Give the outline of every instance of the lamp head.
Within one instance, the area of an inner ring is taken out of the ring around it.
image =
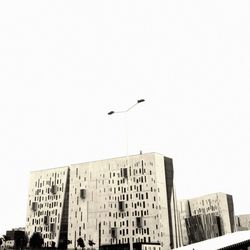
[[[114,114],[114,111],[111,111],[107,114],[110,115]]]
[[[137,100],[137,103],[140,103],[146,101],[144,99],[141,99]]]

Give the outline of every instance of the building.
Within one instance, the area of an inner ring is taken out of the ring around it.
[[[77,248],[77,239],[82,238],[86,246],[93,242],[96,249],[128,249],[132,244],[135,249],[155,249],[167,250],[180,246],[180,232],[173,178],[173,164],[171,159],[157,153],[150,153],[71,165],[65,167],[32,172],[30,179],[29,195],[26,230],[29,237],[35,232],[41,232],[46,246],[54,246],[62,248]]]
[[[250,214],[243,214],[245,215],[241,215],[235,216],[236,231],[239,231],[250,230]]]
[[[221,193],[215,193],[200,197],[187,200],[178,201],[178,207],[180,218],[181,230],[181,234],[183,245],[186,245],[197,242],[227,234],[235,231],[234,222],[234,211],[233,200],[232,196],[227,194]]]
[[[14,228],[11,230],[7,230],[5,236],[6,234],[6,240],[4,246],[6,249],[10,249],[14,248],[15,240],[16,237],[17,239],[17,236],[21,234],[21,235],[25,235],[25,229],[24,227],[20,227],[18,228]]]

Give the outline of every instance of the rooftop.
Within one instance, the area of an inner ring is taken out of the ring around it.
[[[59,169],[67,168],[71,166],[75,166],[83,164],[87,164],[91,163],[102,162],[115,160],[137,157],[141,155],[145,156],[146,155],[160,155],[165,157],[169,159],[172,159],[160,153],[154,152],[150,152],[148,153],[143,153],[131,155],[116,157],[104,159],[98,160],[90,161],[79,163],[75,163],[64,166],[59,167],[49,168],[38,170],[34,170],[30,172],[32,173],[46,171],[51,170],[51,171]]]

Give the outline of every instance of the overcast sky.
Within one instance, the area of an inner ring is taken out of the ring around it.
[[[250,140],[250,1],[215,0],[205,1],[199,0],[129,1],[48,1],[0,1],[0,164],[1,168],[0,189],[1,202],[0,211],[0,234],[13,227],[25,226],[29,175],[30,171],[63,166],[70,164],[116,157],[126,155],[126,122],[128,126],[128,154],[137,154],[141,150],[145,152],[157,152],[173,158],[177,195],[179,199],[188,198],[215,192],[225,192],[233,195],[236,214],[250,213],[249,190]],[[141,98],[147,101],[135,107],[127,116],[121,115],[107,116],[107,111],[125,109]]]

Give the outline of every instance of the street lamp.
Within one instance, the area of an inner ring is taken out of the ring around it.
[[[133,250],[132,233],[132,212],[130,209],[129,214],[129,221],[130,219],[129,228],[129,249],[132,250]],[[142,99],[138,99],[136,103],[129,107],[128,109],[119,111],[113,111],[108,112],[108,115],[112,115],[118,113],[126,113],[132,109],[133,108],[140,103],[144,102],[146,100]],[[128,158],[128,146],[127,125],[127,121],[126,123],[126,152],[127,150],[126,155]],[[128,187],[129,193],[131,192],[130,189],[130,184],[129,180],[131,177],[130,175],[127,180],[128,180]],[[130,206],[132,209],[132,201],[130,201]],[[128,165],[128,162],[127,163]],[[130,195],[129,196],[130,198]]]
[[[144,99],[140,99],[138,100],[137,101],[137,102],[127,109],[126,110],[118,111],[112,111],[108,112],[108,115],[111,115],[115,113],[126,113],[127,112],[136,106],[136,105],[145,101]]]
[[[128,109],[119,111],[113,111],[113,110],[107,113],[108,115],[112,115],[118,113],[128,113],[128,111],[129,111],[133,108],[140,103],[145,102],[145,99],[138,99],[136,103],[129,107]],[[128,155],[128,134],[127,129],[128,131],[127,126],[127,118],[126,120],[126,155]]]

